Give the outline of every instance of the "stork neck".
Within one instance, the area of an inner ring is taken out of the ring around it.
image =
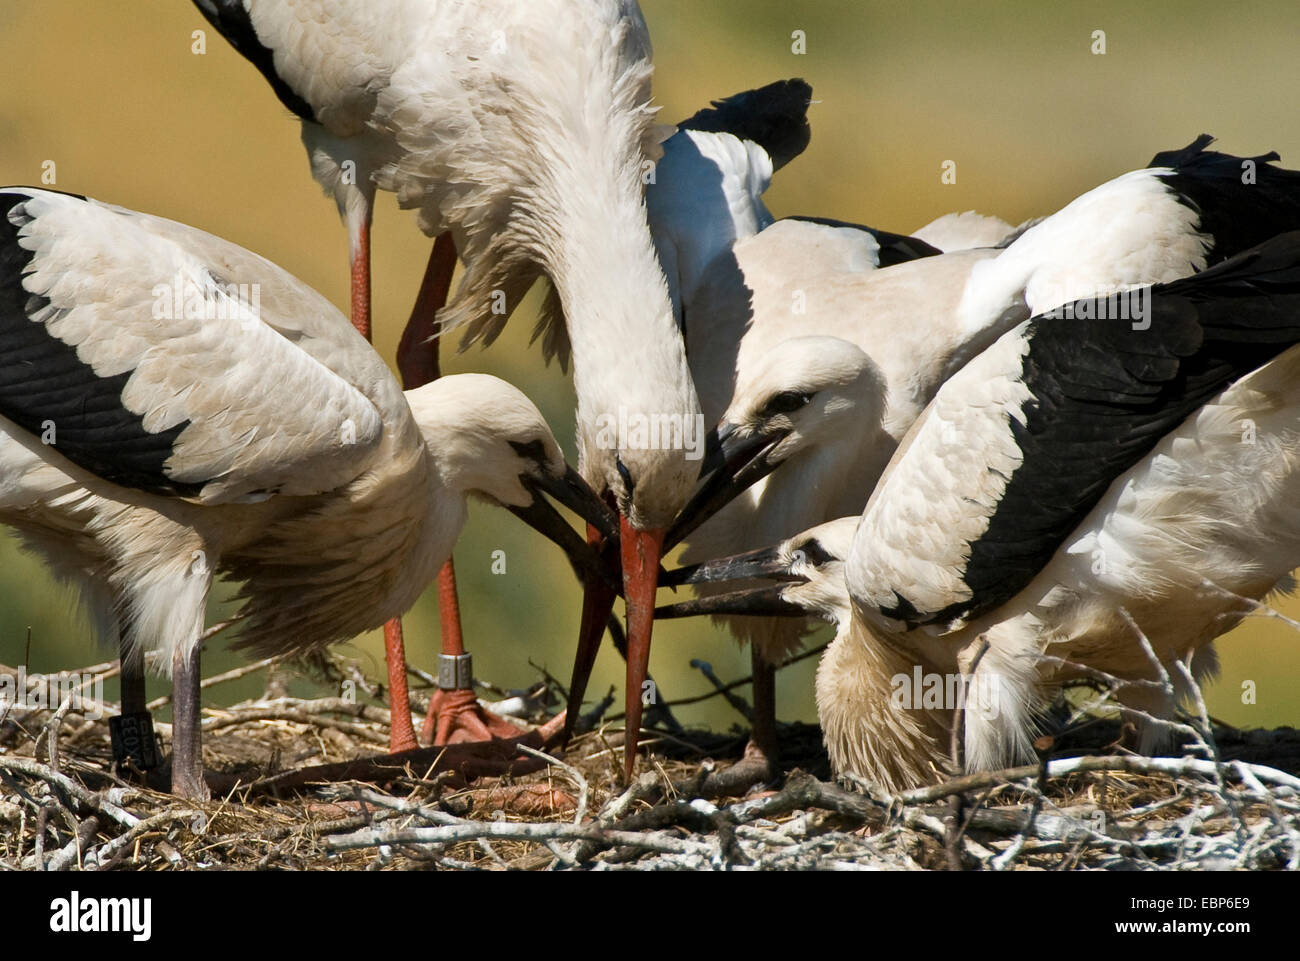
[[[754,500],[764,506],[753,521],[764,528],[750,535],[755,547],[781,540],[790,530],[805,530],[834,518],[860,514],[862,509],[862,492],[874,489],[897,445],[889,434],[877,428],[856,430],[850,425],[841,438],[824,438],[811,448],[797,453],[766,479],[766,487]],[[868,424],[879,424],[878,414],[860,418]]]
[[[653,247],[635,170],[624,168],[617,177],[605,178],[566,204],[558,219],[560,226],[545,266],[554,280],[564,310],[573,356],[574,380],[581,434],[603,415],[618,418],[622,410],[647,415],[674,414],[693,417],[700,410],[686,361],[684,341],[675,321],[667,284]]]

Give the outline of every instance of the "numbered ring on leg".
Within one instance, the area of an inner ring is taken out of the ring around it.
[[[438,687],[443,690],[467,690],[472,689],[472,656],[469,652],[457,655],[439,654]]]
[[[110,738],[115,766],[134,765],[139,771],[149,771],[159,766],[160,760],[151,717],[148,711],[109,717]]]

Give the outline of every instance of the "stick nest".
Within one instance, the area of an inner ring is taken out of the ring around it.
[[[1037,765],[942,780],[938,785],[890,797],[861,782],[831,781],[816,726],[782,725],[783,759],[790,770],[763,789],[728,782],[727,771],[742,751],[746,735],[683,730],[673,722],[644,736],[649,748],[631,785],[621,784],[622,733],[617,719],[588,715],[593,726],[558,756],[535,753],[543,769],[526,775],[470,781],[434,765],[380,768],[362,780],[288,786],[283,772],[382,755],[388,740],[388,716],[377,685],[337,658],[325,668],[363,683],[364,702],[284,697],[273,674],[267,697],[203,713],[205,767],[240,778],[241,784],[209,802],[183,801],[112,772],[107,716],[95,717],[94,703],[73,698],[45,709],[0,708],[0,869],[97,870],[264,869],[640,870],[809,869],[831,870],[1296,869],[1300,858],[1300,731],[1246,731],[1214,724],[1207,737],[1186,738],[1184,757],[1094,756],[1119,738],[1117,721],[1089,722],[1089,744],[1058,737]],[[556,693],[550,681],[523,700],[540,713]],[[116,665],[96,665],[87,672],[113,673]],[[165,748],[171,730],[159,724]]]

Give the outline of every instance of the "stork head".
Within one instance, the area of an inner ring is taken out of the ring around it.
[[[691,495],[706,454],[707,433],[679,335],[674,328],[669,345],[657,341],[641,352],[630,344],[604,353],[609,362],[598,368],[578,364],[575,349],[574,382],[579,403],[578,424],[581,472],[619,516],[617,537],[607,538],[592,526],[587,536],[609,566],[622,565],[621,590],[626,601],[627,639],[625,775],[631,778],[648,667],[655,598],[664,538],[670,523]],[[614,594],[588,580],[570,689],[568,721],[573,725],[614,603]]]
[[[567,462],[549,426],[532,402],[512,385],[490,375],[460,374],[441,378],[405,394],[430,453],[440,481],[445,487],[465,495],[473,495],[508,509],[563,549],[581,577],[611,577],[598,563],[592,550],[547,500],[547,495],[612,537],[617,530],[617,521],[603,501]]]
[[[859,439],[881,423],[885,404],[885,378],[877,366],[858,346],[836,337],[806,336],[784,340],[774,349],[739,363],[737,382],[730,404],[710,440],[709,476],[674,523],[667,538],[667,547],[673,546],[746,489],[790,459],[817,449],[826,449]]]
[[[732,401],[724,414],[719,429],[737,437],[760,436],[774,440],[768,459],[779,464],[802,450],[841,435],[849,421],[861,422],[868,417],[878,421],[884,405],[884,375],[870,357],[854,343],[831,336],[805,336],[788,339],[754,359],[752,363],[740,362]]]
[[[578,398],[577,424],[580,471],[598,493],[603,494],[629,526],[638,531],[665,529],[688,499],[698,477],[706,451],[707,434],[692,381],[682,359],[682,369],[658,378],[641,369],[642,360],[629,353],[616,367],[608,367],[594,378],[575,363],[574,382]],[[668,390],[665,385],[681,381],[681,390]]]
[[[742,589],[700,597],[656,609],[656,617],[671,618],[708,614],[728,614],[766,616],[818,616],[842,627],[850,621],[852,605],[845,579],[845,565],[860,518],[852,515],[819,525],[771,547],[688,566],[667,573],[662,582],[667,585],[702,583],[718,584],[743,583]]]

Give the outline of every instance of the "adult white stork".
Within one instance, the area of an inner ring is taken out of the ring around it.
[[[771,227],[774,218],[761,201],[774,173],[806,148],[811,135],[806,116],[812,89],[801,79],[780,81],[717,101],[678,124],[678,132],[666,141],[646,196],[650,227],[667,280],[677,321],[682,330],[703,330],[706,337],[717,329],[708,317],[702,323],[695,309],[699,285],[736,270],[730,248],[739,241]],[[584,607],[579,647],[570,688],[568,720],[575,720],[598,649],[613,593],[589,592]],[[911,238],[863,227],[844,230],[861,238],[856,245],[871,245],[873,263],[890,264],[939,251]],[[718,378],[717,371],[691,360],[703,398],[724,396],[731,377]],[[822,222],[808,220],[793,226],[820,235],[826,230]],[[723,405],[715,401],[710,417],[715,420]]]
[[[188,796],[206,796],[199,745],[199,658],[209,586],[219,573],[242,582],[242,644],[280,654],[350,638],[406,611],[432,580],[464,525],[470,493],[505,506],[564,546],[580,565],[590,549],[540,494],[549,494],[613,533],[614,517],[565,460],[541,414],[517,389],[483,374],[448,377],[404,394],[380,358],[327,300],[264,258],[191,227],[83,198],[31,188],[0,189],[0,517],[61,576],[78,586],[102,640],[122,644],[124,710],[139,736],[137,759],[148,765],[152,742],[144,712],[141,654],[156,651],[174,684],[173,791]]]
[[[894,792],[934,780],[947,769],[952,719],[962,716],[966,767],[992,769],[1030,756],[1040,710],[1059,684],[1101,671],[1135,685],[1119,690],[1123,701],[1157,717],[1169,717],[1191,678],[1214,670],[1212,640],[1235,625],[1300,565],[1300,346],[1300,233],[1287,233],[1190,278],[1126,293],[1131,310],[1116,311],[1120,298],[1093,298],[1068,304],[1069,321],[1039,315],[1007,333],[942,386],[891,461],[861,516],[831,522],[764,550],[688,568],[676,580],[707,582],[777,577],[778,585],[707,597],[661,610],[661,615],[730,611],[817,613],[838,622],[837,637],[824,656],[817,675],[818,710],[833,765]],[[964,706],[930,694],[963,690]],[[1174,679],[1174,697],[1159,683],[1161,670]]]
[[[732,502],[690,536],[686,560],[700,560],[757,548],[837,517],[859,512],[901,438],[947,378],[1010,327],[1028,317],[1080,297],[1186,276],[1283,230],[1300,227],[1300,175],[1269,164],[1276,154],[1245,159],[1207,150],[1209,136],[1181,150],[1158,154],[1149,167],[1107,182],[1018,234],[1005,247],[959,251],[876,270],[873,239],[857,230],[827,227],[819,239],[802,223],[779,222],[733,247],[734,266],[710,272],[719,282],[698,284],[694,312],[710,322],[688,327],[689,346],[706,413],[716,405],[716,387],[734,371],[734,384],[719,426],[721,460],[731,465],[715,474],[668,537],[669,545],[721,505]],[[731,617],[724,621],[737,637],[752,644],[757,704],[753,757],[770,759],[776,744],[771,713],[774,667],[801,642],[807,626],[795,620]],[[743,498],[737,491],[759,481]]]
[[[363,4],[332,0],[196,0],[201,11],[266,76],[284,104],[300,117],[314,175],[335,198],[350,228],[355,276],[362,278],[374,190],[392,190],[430,236],[450,232],[465,264],[464,277],[440,317],[441,331],[465,327],[467,341],[490,343],[536,278],[544,274],[555,284],[540,334],[547,356],[572,357],[577,404],[579,469],[597,491],[614,501],[622,518],[621,546],[629,620],[628,711],[630,766],[641,709],[640,690],[648,657],[655,581],[663,532],[689,496],[699,469],[687,433],[696,426],[699,408],[665,282],[646,225],[643,190],[647,159],[656,157],[662,132],[652,123],[650,41],[636,0],[384,0]],[[645,421],[676,426],[668,443],[644,439],[634,426]]]

